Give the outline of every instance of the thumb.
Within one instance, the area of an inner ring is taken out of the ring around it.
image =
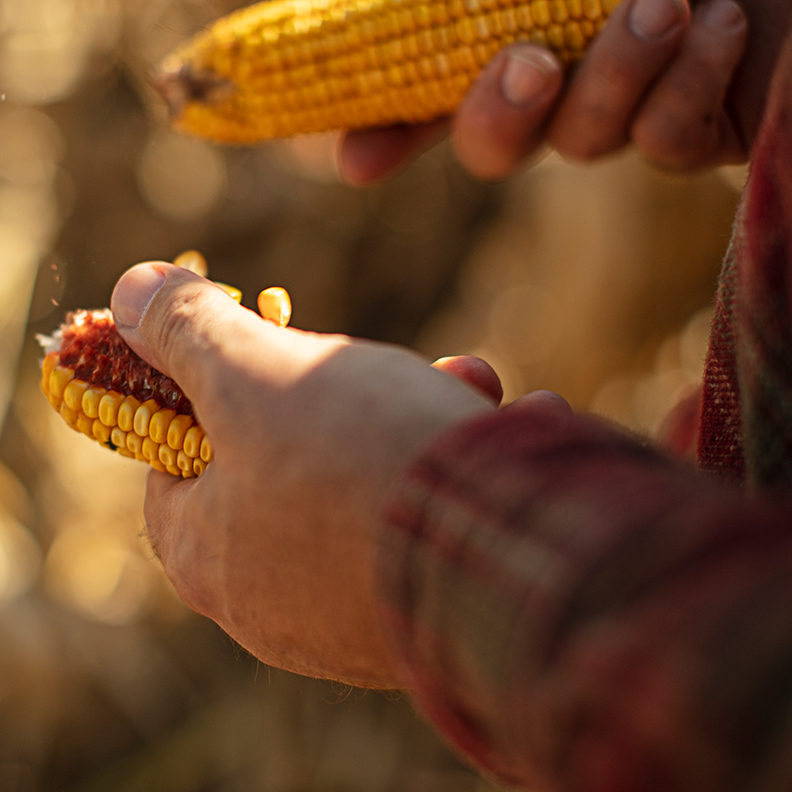
[[[206,368],[216,356],[211,353],[220,347],[222,339],[227,336],[229,325],[244,324],[253,313],[243,309],[221,288],[188,270],[162,262],[149,262],[134,266],[123,275],[116,286],[111,299],[111,306],[118,331],[134,351],[152,366],[177,382],[191,400],[199,399]]]

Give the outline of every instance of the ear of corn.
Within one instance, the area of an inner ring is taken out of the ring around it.
[[[177,384],[137,356],[119,335],[109,309],[75,311],[67,315],[65,323],[50,337],[38,336],[46,354],[42,362],[41,388],[52,406],[71,427],[124,456],[147,462],[156,469],[186,478],[201,475],[214,457],[212,444],[195,416],[192,404]],[[282,327],[287,325],[291,315],[290,304],[285,290],[275,287],[260,293],[258,303],[262,317]],[[206,271],[199,254],[190,253],[191,258],[178,258],[175,263],[197,272]],[[239,290],[219,284],[238,301]]]
[[[221,142],[250,143],[269,138],[336,129],[351,129],[432,120],[451,113],[489,60],[501,49],[517,41],[531,41],[551,48],[566,65],[580,58],[620,0],[267,0],[228,15],[167,58],[156,80],[170,108],[177,129]]]

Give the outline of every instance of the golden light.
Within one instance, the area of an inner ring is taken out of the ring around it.
[[[222,196],[226,181],[226,169],[224,159],[218,149],[202,141],[178,135],[161,129],[153,134],[140,161],[138,179],[141,190],[149,204],[159,213],[175,220],[190,220],[199,218],[214,208]]]

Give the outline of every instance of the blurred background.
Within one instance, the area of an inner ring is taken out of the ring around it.
[[[212,277],[241,287],[250,306],[262,287],[282,284],[292,294],[296,327],[341,332],[409,345],[429,357],[473,352],[490,360],[504,381],[507,401],[536,387],[557,390],[578,409],[590,409],[649,435],[665,413],[699,379],[719,266],[744,173],[740,168],[686,178],[660,175],[629,154],[592,167],[573,167],[552,156],[501,185],[478,183],[459,169],[446,146],[437,147],[387,184],[357,190],[341,184],[334,173],[332,137],[308,138],[249,149],[224,149],[172,134],[146,79],[151,65],[207,21],[243,3],[223,0],[0,0],[0,697],[0,791],[5,792],[452,792],[494,792],[494,787],[456,761],[402,697],[341,688],[265,668],[240,650],[213,625],[181,606],[141,538],[144,465],[123,460],[69,430],[39,393],[37,333],[50,333],[70,308],[106,306],[118,275],[138,260],[171,258],[192,247],[206,255]]]

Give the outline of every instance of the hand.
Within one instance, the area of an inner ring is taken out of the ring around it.
[[[612,153],[632,142],[648,158],[664,168],[691,169],[744,160],[748,154],[736,120],[725,109],[727,93],[746,44],[747,22],[741,7],[733,0],[705,0],[691,13],[687,0],[623,0],[572,76],[565,91],[561,66],[549,51],[531,44],[515,44],[492,60],[450,121],[347,133],[341,140],[338,157],[340,174],[350,183],[363,184],[383,178],[450,131],[457,158],[473,175],[485,179],[505,178],[548,142],[566,157],[588,161]]]
[[[405,350],[391,346],[279,328],[236,304],[222,289],[188,271],[162,263],[137,265],[119,281],[111,303],[119,330],[137,353],[181,384],[213,442],[215,458],[201,478],[186,481],[151,471],[144,511],[151,543],[184,603],[216,621],[235,640],[266,663],[301,673],[372,687],[400,687],[399,672],[392,667],[376,614],[375,541],[393,482],[424,442],[454,423],[495,409],[492,400]]]

